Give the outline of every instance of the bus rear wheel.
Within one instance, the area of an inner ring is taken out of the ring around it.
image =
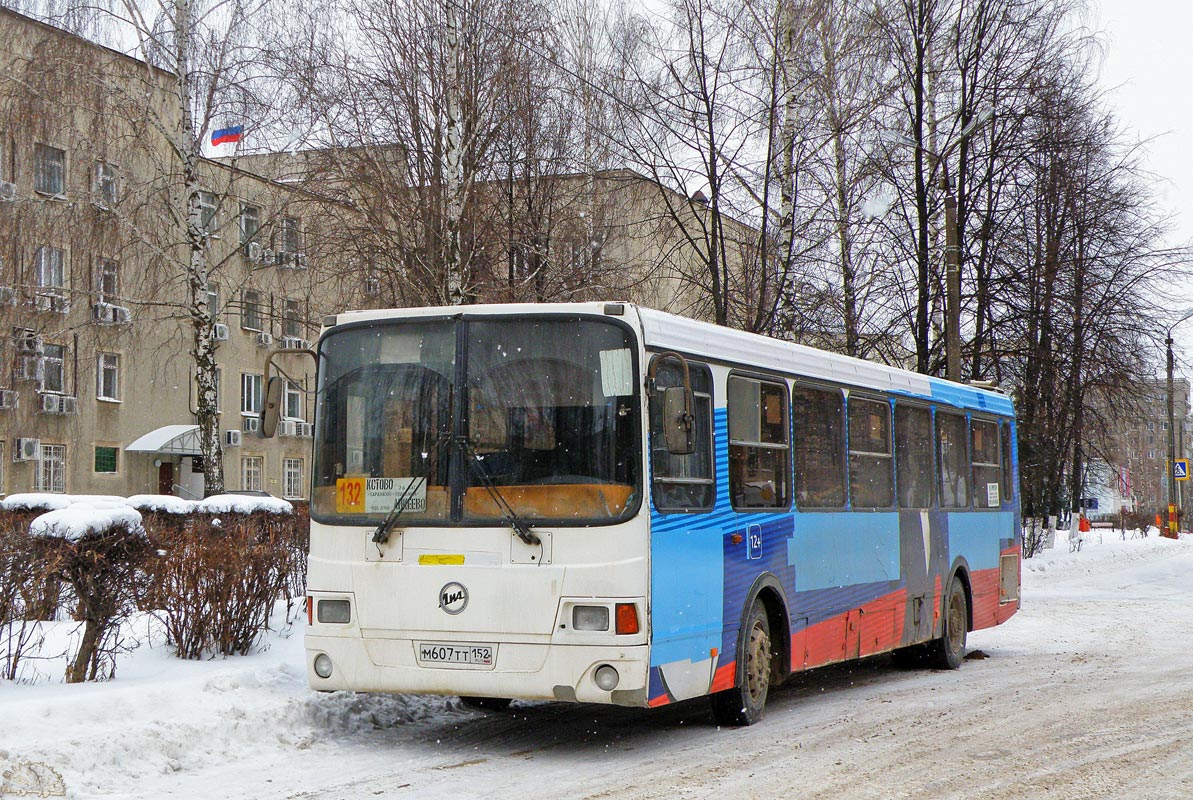
[[[474,696],[460,696],[461,704],[469,708],[486,711],[497,712],[507,710],[513,701],[508,698],[501,698]]]
[[[943,626],[940,638],[929,643],[927,651],[928,665],[937,669],[958,669],[964,660],[968,625],[968,604],[963,584],[959,578],[953,577],[944,607]]]
[[[760,602],[755,601],[747,618],[739,644],[735,687],[710,696],[716,723],[727,726],[748,726],[758,721],[763,715],[772,673],[772,654],[769,621],[765,608]]]

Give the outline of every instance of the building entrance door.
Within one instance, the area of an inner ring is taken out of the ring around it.
[[[173,493],[174,479],[174,462],[164,461],[159,465],[158,486],[158,493],[168,495]]]

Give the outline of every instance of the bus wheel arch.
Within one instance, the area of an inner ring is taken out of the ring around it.
[[[946,597],[941,601],[947,602],[947,590],[954,579],[959,580],[964,591],[967,611],[967,631],[973,631],[973,592],[968,565],[964,558],[958,558],[953,567],[948,581],[944,584]]]
[[[719,724],[734,726],[748,726],[761,719],[770,688],[780,682],[790,671],[790,626],[785,595],[779,582],[772,574],[759,577],[751,589],[743,606],[743,616],[738,630],[733,687],[711,695],[714,716]],[[766,649],[770,669],[758,674],[754,660],[761,648]],[[760,692],[757,685],[760,679],[763,685]]]

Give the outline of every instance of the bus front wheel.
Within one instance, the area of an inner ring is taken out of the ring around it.
[[[738,650],[735,687],[712,695],[711,699],[714,716],[718,724],[729,726],[749,726],[761,719],[767,698],[772,671],[772,654],[769,621],[766,611],[761,602],[755,601],[745,623]]]

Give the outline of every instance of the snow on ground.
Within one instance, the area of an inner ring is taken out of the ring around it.
[[[287,798],[517,798],[702,798],[718,796],[769,798],[1020,798],[1193,798],[1193,693],[1187,692],[1193,651],[1193,537],[1120,539],[1116,532],[1093,533],[1076,553],[1064,542],[1023,564],[1023,610],[1002,627],[970,634],[971,659],[957,672],[898,670],[881,657],[797,675],[773,691],[766,718],[749,729],[717,730],[703,701],[653,711],[546,703],[517,703],[509,713],[487,714],[464,709],[454,698],[317,694],[308,690],[303,669],[303,618],[288,626],[280,612],[262,651],[249,657],[183,663],[166,653],[150,619],[141,619],[132,632],[146,643],[119,659],[116,681],[85,685],[0,683],[0,770],[35,761],[60,772],[70,797]],[[61,648],[69,623],[54,623],[50,651]],[[61,659],[37,665],[44,675],[61,676]]]

